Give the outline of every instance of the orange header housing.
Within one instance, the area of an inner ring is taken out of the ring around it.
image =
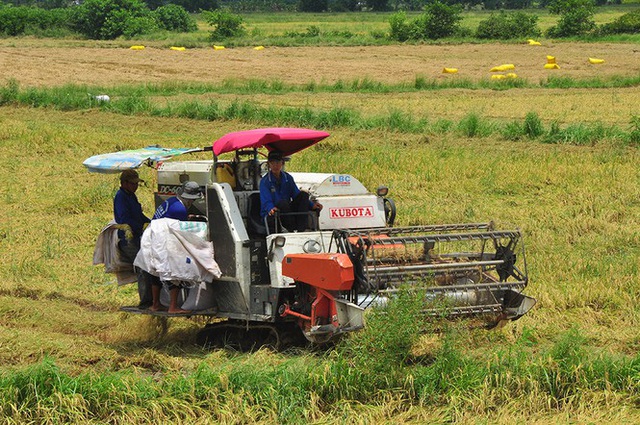
[[[303,282],[312,286],[331,291],[351,290],[354,280],[354,275],[353,266],[347,254],[329,253],[323,254],[290,254],[285,256],[282,263],[282,274],[291,278],[297,281]]]

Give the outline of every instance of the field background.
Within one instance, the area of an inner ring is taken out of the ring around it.
[[[339,368],[346,351],[242,354],[219,350],[208,353],[192,345],[199,322],[173,319],[166,334],[157,320],[118,313],[119,306],[136,302],[135,287],[118,288],[91,261],[95,237],[112,215],[112,198],[118,186],[116,176],[88,174],[80,163],[89,155],[155,144],[169,147],[206,146],[229,131],[280,124],[256,120],[204,120],[119,113],[95,107],[76,109],[29,107],[25,102],[0,106],[0,254],[0,414],[2,422],[101,423],[275,423],[451,423],[640,423],[640,271],[640,178],[638,145],[605,136],[578,146],[526,138],[511,142],[495,135],[469,137],[463,132],[364,130],[348,125],[329,126],[330,139],[294,157],[288,170],[351,173],[371,189],[387,183],[398,206],[398,225],[495,220],[500,227],[517,226],[524,232],[531,283],[526,292],[539,300],[532,313],[495,331],[461,328],[416,339],[411,350],[419,362],[385,361],[379,382],[370,378],[375,351],[351,353],[347,368]],[[640,112],[639,85],[606,87],[606,81],[640,77],[640,46],[636,43],[593,43],[542,41],[542,46],[507,44],[416,45],[341,47],[287,47],[168,50],[162,43],[139,40],[98,43],[25,39],[0,39],[0,76],[24,90],[43,90],[74,84],[89,95],[110,94],[113,101],[136,96],[137,87],[175,84],[174,92],[150,97],[152,104],[191,101],[243,102],[262,107],[306,107],[314,110],[351,109],[366,117],[401,111],[410,116],[459,121],[472,113],[481,121],[521,120],[530,112],[537,114],[544,125],[614,125],[630,133]],[[272,93],[263,90],[196,93],[188,85],[264,82],[304,86],[367,80],[387,84],[414,83],[418,77],[438,81],[469,79],[472,87],[409,92],[394,88],[383,93],[357,89],[331,92],[296,90]],[[269,17],[257,15],[247,18],[263,31],[303,30],[310,25],[331,25],[333,17]],[[473,86],[490,78],[490,67],[514,62],[517,74],[530,83],[526,88]],[[554,74],[575,82],[599,79],[601,88],[547,88],[541,84]],[[147,185],[137,192],[147,214],[152,212],[154,173],[143,169]],[[543,71],[546,55],[556,56],[561,70]],[[152,44],[143,51],[128,50],[126,44]],[[440,74],[444,66],[460,68],[458,75]],[[587,63],[588,56],[607,60],[598,67]],[[440,372],[426,379],[436,366]]]

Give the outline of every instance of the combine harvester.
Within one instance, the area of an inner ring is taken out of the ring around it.
[[[205,216],[208,222],[208,232],[222,276],[198,289],[196,306],[188,316],[208,316],[212,320],[198,333],[198,342],[206,346],[234,345],[243,348],[266,344],[278,347],[292,338],[303,336],[312,343],[325,343],[347,332],[363,328],[366,308],[383,304],[404,285],[424,293],[425,313],[440,317],[480,316],[489,328],[503,320],[516,320],[529,311],[536,301],[522,293],[528,282],[521,231],[495,229],[493,223],[450,224],[392,228],[397,210],[383,185],[373,194],[350,174],[291,173],[299,187],[324,206],[320,213],[310,211],[308,231],[288,232],[278,226],[271,234],[260,216],[259,181],[267,171],[264,149],[292,155],[325,139],[330,134],[319,131],[289,128],[270,128],[229,133],[205,149],[165,149],[153,147],[90,157],[84,164],[90,171],[116,172],[146,164],[157,169],[156,205],[173,194],[183,181],[194,180],[200,184],[206,197],[192,205],[193,213]],[[213,151],[213,160],[166,161],[169,157],[196,151]],[[167,313],[123,307],[126,312],[167,316]],[[220,160],[219,155],[235,151],[233,160]]]

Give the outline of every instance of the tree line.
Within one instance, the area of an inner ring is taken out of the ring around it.
[[[212,26],[211,40],[219,40],[242,36],[246,33],[242,17],[213,0],[172,0],[171,4],[162,0],[99,0],[64,0],[10,0],[14,2],[32,1],[31,4],[0,3],[0,35],[15,36],[26,34],[35,34],[55,37],[65,35],[65,31],[79,34],[90,39],[113,39],[123,36],[129,38],[162,30],[174,32],[191,32],[197,30],[196,21],[190,12],[199,11],[207,23]],[[431,0],[420,7],[422,14],[410,20],[404,10],[391,15],[389,19],[389,33],[381,35],[397,41],[422,40],[432,40],[448,37],[491,39],[512,39],[542,36],[537,24],[538,15],[515,11],[494,13],[480,23],[475,31],[460,26],[464,5],[448,0]],[[640,33],[640,9],[624,14],[612,23],[597,26],[594,19],[597,0],[545,0],[549,11],[559,16],[557,24],[546,31],[546,35],[553,38],[564,37],[629,33]],[[300,10],[317,11],[326,10],[329,0],[296,0]],[[406,0],[361,0],[370,11],[382,6],[384,2]],[[318,37],[322,35],[318,27],[312,26],[302,37]],[[323,6],[316,10],[309,3],[322,2]],[[360,0],[331,0],[348,2]],[[488,0],[508,2],[517,0]],[[290,36],[301,36],[297,33]]]
[[[288,11],[317,12],[332,11],[336,12],[357,11],[421,11],[433,0],[145,0],[143,1],[151,11],[168,4],[179,5],[189,12],[194,13],[204,10],[215,10],[222,7],[235,12],[264,11]],[[445,3],[449,5],[458,5],[466,9],[473,8],[481,8],[491,10],[497,10],[502,9],[513,10],[548,7],[555,0],[446,0]],[[85,0],[5,0],[4,4],[16,6],[33,6],[48,9],[62,8],[70,6],[82,4]],[[593,0],[596,6],[611,4],[621,4],[623,0]]]

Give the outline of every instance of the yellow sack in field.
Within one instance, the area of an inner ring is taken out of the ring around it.
[[[540,46],[541,44],[541,43],[532,39],[528,39],[527,41],[529,45],[533,45]]]
[[[145,46],[141,45],[134,45],[129,48],[132,50],[144,50],[145,48]]]
[[[601,64],[605,62],[604,59],[588,58],[589,63],[594,64]]]
[[[502,72],[515,69],[515,65],[511,64],[505,64],[498,66],[491,69],[490,72]]]
[[[184,47],[179,47],[174,46],[170,47],[170,50],[179,51],[184,51],[187,49]]]
[[[219,45],[214,45],[213,48],[215,50],[224,50],[225,48],[225,46]]]
[[[254,50],[263,50],[264,48],[264,46],[258,46],[254,47]]]
[[[546,57],[548,65],[549,64],[555,64],[556,62],[556,58],[553,56],[551,56],[547,55]]]
[[[500,74],[496,74],[498,75],[493,75],[492,74],[491,79],[499,80],[497,79],[505,79],[506,77],[507,76]]]
[[[442,73],[446,73],[451,74],[458,73],[458,69],[456,68],[445,68],[447,67],[443,68]]]
[[[548,63],[544,65],[544,69],[560,69],[559,65],[555,63]]]
[[[506,76],[506,78],[511,78],[513,79],[517,78],[517,74],[513,73],[507,73]]]

